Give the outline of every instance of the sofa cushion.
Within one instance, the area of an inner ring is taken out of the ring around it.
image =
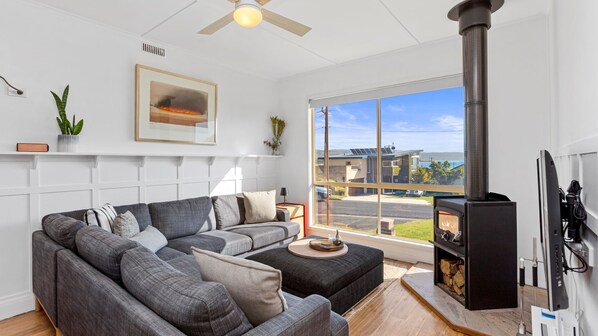
[[[273,221],[277,220],[276,205],[276,194],[275,190],[264,192],[243,192],[245,212],[245,223],[251,224],[254,223],[260,223]]]
[[[254,250],[283,240],[296,235],[300,232],[299,224],[292,222],[268,222],[270,223],[250,224],[245,224],[227,228],[225,230],[227,231],[245,235],[251,238],[253,243],[251,248]]]
[[[76,237],[76,244],[79,254],[83,259],[117,283],[121,284],[122,282],[120,267],[121,260],[124,253],[129,250],[138,246],[135,242],[118,236],[107,231],[97,226],[88,226],[78,231]]]
[[[155,253],[167,245],[167,241],[163,234],[153,226],[148,226],[145,230],[130,238],[129,239],[136,242],[141,245],[147,248]]]
[[[175,258],[186,255],[186,254],[180,251],[179,251],[167,246],[164,247],[155,253],[161,259],[165,261],[168,261]]]
[[[122,214],[118,214],[114,220],[112,225],[113,233],[124,238],[130,238],[136,235],[140,232],[139,225],[135,217],[130,211],[126,211],[126,212]]]
[[[160,316],[187,335],[240,335],[251,329],[251,325],[244,314],[232,299],[222,284],[211,282],[203,282],[194,277],[183,273],[161,260],[154,254],[143,248],[126,251],[121,265],[125,287],[130,293]]]
[[[52,214],[44,218],[42,225],[44,232],[53,240],[60,245],[75,252],[77,251],[76,247],[75,238],[78,231],[86,226],[86,224],[79,220],[59,214]]]
[[[206,196],[198,198],[149,204],[152,225],[162,232],[168,240],[195,234],[201,232],[212,230],[216,228],[216,223],[211,198]]]
[[[185,274],[193,277],[199,280],[202,280],[200,271],[197,263],[193,255],[189,255],[183,254],[182,256],[166,261],[168,264],[177,270]]]
[[[217,229],[222,229],[231,226],[243,224],[245,220],[245,214],[244,201],[243,197],[235,195],[224,195],[222,196],[216,196],[212,197],[215,214]]]
[[[282,293],[282,272],[267,265],[241,258],[223,255],[208,251],[192,248],[195,257],[204,280],[222,283],[235,301],[243,311],[254,327],[289,309]]]
[[[124,213],[129,210],[135,217],[138,222],[141,231],[143,231],[147,226],[151,224],[151,219],[148,208],[147,204],[140,203],[138,204],[125,205],[119,206],[115,206],[114,209],[116,210],[117,214]],[[82,221],[87,209],[83,210],[78,210],[60,213],[65,216],[74,218]]]
[[[194,246],[198,248],[215,252],[219,253],[225,248],[226,242],[223,238],[201,234],[196,234],[169,240],[167,246],[174,249],[182,252],[186,254],[191,254],[191,247]]]
[[[245,235],[239,234],[233,232],[220,230],[216,230],[205,232],[200,234],[200,236],[210,236],[222,239],[224,240],[225,244],[223,248],[219,253],[232,256],[241,254],[250,251],[253,243],[250,237]]]

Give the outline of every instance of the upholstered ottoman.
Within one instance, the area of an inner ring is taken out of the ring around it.
[[[282,271],[282,290],[300,297],[305,297],[311,294],[317,294],[329,299],[332,305],[332,310],[340,314],[344,313],[379,285],[383,282],[383,252],[377,249],[356,244],[347,244],[349,248],[347,254],[333,259],[309,259],[291,254],[286,247],[268,250],[248,257],[248,258],[271,266]],[[306,238],[319,238],[314,235]]]

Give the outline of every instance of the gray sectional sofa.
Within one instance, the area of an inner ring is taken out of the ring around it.
[[[190,250],[191,246],[224,254],[244,257],[269,249],[286,245],[295,240],[299,231],[297,224],[290,222],[288,211],[277,210],[277,222],[244,224],[243,198],[233,195],[148,204],[137,204],[114,207],[119,214],[128,211],[135,215],[141,231],[150,225],[161,231],[168,240],[168,245],[155,253],[133,241],[120,237],[95,226],[87,226],[81,220],[85,210],[46,215],[42,223],[43,231],[33,232],[33,288],[34,294],[56,328],[66,335],[313,335],[348,335],[348,325],[345,319],[330,310],[330,302],[321,296],[312,295],[303,299],[284,293],[290,309],[257,326],[252,326],[221,283],[202,281],[198,266]]]

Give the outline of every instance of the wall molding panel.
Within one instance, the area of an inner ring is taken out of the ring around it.
[[[244,191],[252,191],[278,189],[278,156],[207,156],[193,155],[187,156],[175,155],[36,153],[0,153],[0,213],[4,213],[0,222],[0,256],[0,266],[3,271],[3,285],[0,289],[0,320],[34,309],[31,278],[31,233],[41,229],[41,220],[46,214],[101,206],[106,203],[118,205],[167,201],[198,197],[240,193]]]

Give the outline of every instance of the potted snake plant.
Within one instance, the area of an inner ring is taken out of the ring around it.
[[[56,104],[58,112],[58,116],[56,118],[61,134],[58,135],[58,145],[57,147],[59,152],[76,152],[77,147],[79,140],[79,135],[83,128],[84,122],[83,118],[77,122],[74,114],[71,122],[66,114],[66,109],[69,92],[69,85],[67,85],[62,94],[62,98],[52,91],[51,92]]]

